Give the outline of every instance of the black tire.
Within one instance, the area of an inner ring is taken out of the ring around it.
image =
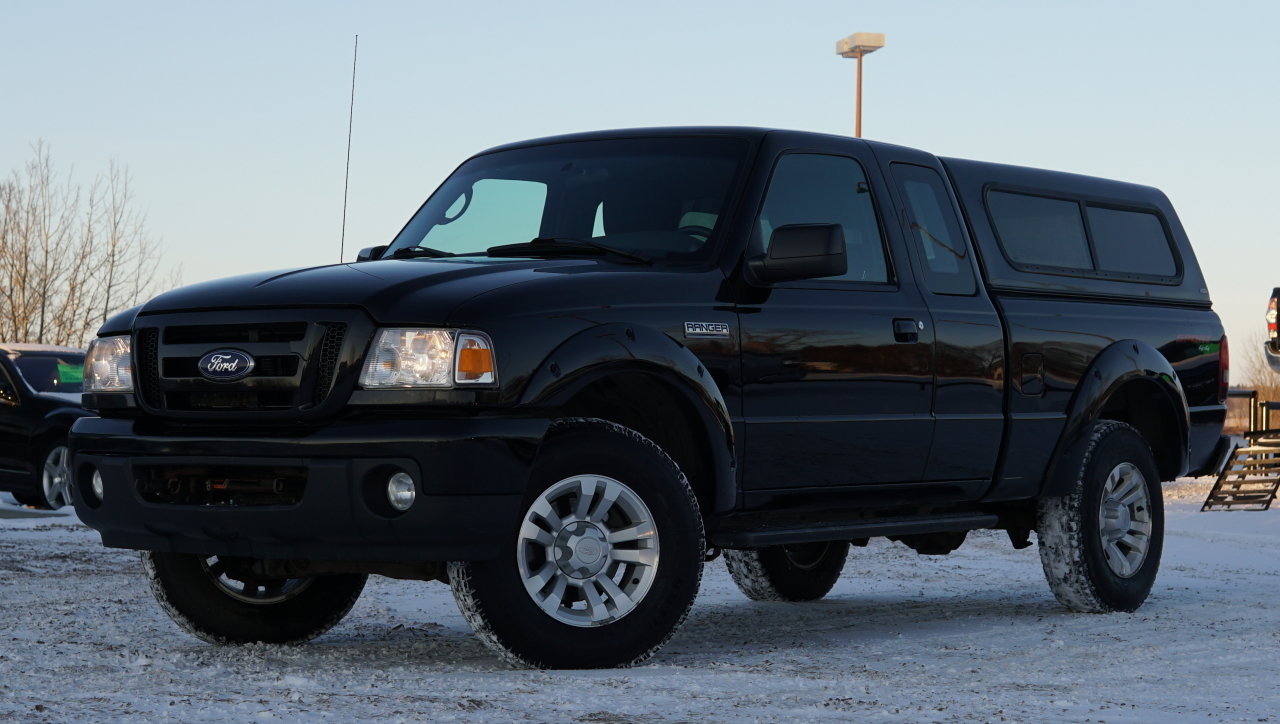
[[[829,592],[841,575],[850,547],[847,541],[830,542],[771,547],[751,550],[724,550],[727,568],[740,591],[750,599],[758,601],[811,601],[821,599]]]
[[[154,595],[166,613],[182,628],[200,639],[213,644],[271,643],[299,644],[323,634],[343,619],[357,601],[368,577],[362,574],[340,574],[291,579],[256,579],[246,570],[250,560],[186,554],[143,551],[142,561]],[[239,581],[245,589],[238,595],[231,589]]]
[[[558,420],[552,435],[539,451],[520,519],[505,525],[501,557],[492,561],[450,563],[449,577],[457,605],[482,641],[508,663],[541,668],[595,668],[633,665],[650,657],[669,639],[686,617],[700,586],[705,548],[702,522],[696,498],[682,471],[657,445],[635,431],[607,421],[592,419]],[[587,544],[590,553],[582,555],[584,525],[575,512],[583,499],[590,503],[608,545]],[[650,564],[624,563],[622,550],[631,545],[653,551]],[[605,491],[627,490],[594,498],[572,486],[593,478],[606,485]],[[542,559],[527,526],[534,526],[556,543]],[[616,542],[613,533],[645,527],[655,532],[641,541]],[[565,568],[589,554],[595,570]],[[650,519],[623,511],[624,504],[638,506]],[[642,583],[644,589],[629,589],[630,596],[617,587]],[[525,586],[545,592],[541,607],[533,597],[541,594]],[[539,510],[550,511],[556,522],[538,515]],[[547,575],[542,589],[534,569]],[[608,594],[606,585],[624,593],[619,597]],[[589,586],[595,600],[587,602]]]
[[[1164,521],[1160,476],[1150,448],[1144,438],[1130,425],[1114,421],[1102,420],[1091,423],[1067,451],[1063,462],[1078,472],[1068,493],[1039,500],[1037,523],[1040,555],[1045,575],[1057,600],[1072,611],[1096,613],[1136,610],[1145,601],[1155,581],[1162,553]]]

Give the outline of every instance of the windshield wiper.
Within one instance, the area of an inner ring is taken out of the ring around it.
[[[610,254],[642,264],[651,264],[653,260],[639,254],[600,243],[592,240],[558,236],[554,237],[538,237],[528,242],[491,247],[485,251],[490,257],[517,256],[549,256],[573,254]]]
[[[389,255],[383,258],[391,259],[414,258],[426,257],[429,258],[442,258],[455,256],[455,254],[428,247],[412,246],[414,247],[404,247],[397,249]]]

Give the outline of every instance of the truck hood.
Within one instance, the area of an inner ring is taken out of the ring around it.
[[[593,259],[568,259],[456,260],[404,259],[333,265],[245,275],[199,283],[167,292],[147,302],[136,313],[140,315],[198,310],[295,307],[361,307],[379,323],[442,323],[458,305],[476,296],[506,286],[529,281],[551,271],[565,271],[574,267],[594,267],[603,262]]]

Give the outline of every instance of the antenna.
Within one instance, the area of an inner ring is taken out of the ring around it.
[[[347,146],[346,165],[344,181],[343,207],[339,262],[341,264],[345,250],[345,231],[347,215],[347,207],[349,183],[349,177],[352,137],[356,75],[356,67],[358,56],[358,34],[356,34],[353,52],[353,63]]]

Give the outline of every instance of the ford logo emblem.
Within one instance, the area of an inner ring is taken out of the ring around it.
[[[238,380],[248,375],[253,369],[255,365],[254,359],[246,353],[231,349],[222,349],[209,352],[199,359],[197,367],[202,376],[213,381],[224,382]]]

